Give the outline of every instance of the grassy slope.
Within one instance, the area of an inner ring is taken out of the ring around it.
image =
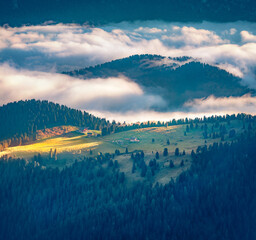
[[[186,136],[183,135],[187,125],[177,125],[168,127],[150,128],[140,129],[117,133],[102,137],[91,137],[89,138],[82,134],[74,132],[61,136],[57,136],[39,140],[32,144],[22,146],[12,147],[1,153],[1,155],[7,154],[14,157],[21,157],[29,159],[38,153],[42,154],[44,156],[48,156],[50,149],[57,149],[58,155],[58,161],[49,160],[48,166],[61,168],[72,163],[76,159],[81,159],[85,156],[90,156],[89,151],[92,150],[94,155],[96,155],[100,152],[105,153],[107,152],[112,153],[118,148],[123,154],[127,146],[129,154],[124,154],[114,158],[119,161],[120,170],[126,173],[127,179],[131,182],[138,180],[143,180],[140,176],[140,170],[138,170],[133,174],[131,173],[132,165],[132,161],[130,157],[130,153],[137,150],[143,150],[145,153],[145,162],[147,163],[155,157],[156,150],[160,155],[158,162],[161,170],[154,176],[153,181],[163,183],[168,183],[171,177],[176,178],[179,174],[190,166],[190,153],[193,148],[195,151],[198,146],[209,145],[215,142],[220,142],[220,138],[214,139],[207,139],[205,144],[205,140],[202,135],[201,125],[196,129],[189,131]],[[232,128],[236,129],[237,133],[242,132],[242,122],[237,120],[236,121],[232,121],[230,125],[225,124],[228,132]],[[180,153],[184,150],[186,151],[186,155],[177,157],[173,155],[176,147],[180,148]],[[169,153],[168,157],[163,157],[163,149],[167,146]],[[135,143],[129,142],[132,137],[138,138],[141,142]],[[169,167],[169,159],[173,160],[175,167],[171,169]],[[184,159],[185,165],[184,167],[180,167],[180,161]],[[210,132],[212,124],[208,124],[209,133]],[[167,139],[170,139],[170,145],[167,145]],[[152,143],[152,138],[154,138],[156,142]],[[227,138],[227,134],[225,140],[232,140]]]

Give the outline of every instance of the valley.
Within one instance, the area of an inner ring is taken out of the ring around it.
[[[256,13],[256,0],[162,0],[158,1],[144,0],[40,0],[0,0],[0,240],[220,240],[256,240],[256,234]]]
[[[231,142],[238,136],[244,132],[244,128],[248,128],[248,124],[244,125],[244,121],[240,120],[233,120],[218,124],[214,123],[185,124],[180,124],[171,126],[139,128],[121,132],[113,133],[109,135],[102,136],[100,131],[94,131],[94,136],[87,136],[87,133],[82,133],[79,128],[70,126],[66,128],[67,132],[62,135],[58,135],[57,127],[54,127],[56,136],[46,136],[32,143],[20,146],[10,147],[0,153],[0,157],[6,155],[13,158],[24,158],[33,162],[33,157],[39,155],[43,159],[40,163],[42,167],[56,167],[60,169],[71,165],[76,161],[81,161],[85,158],[95,157],[107,154],[112,154],[111,159],[118,162],[120,172],[124,172],[127,178],[127,183],[131,184],[144,179],[141,175],[141,169],[139,168],[132,174],[133,163],[132,154],[143,151],[145,164],[150,166],[150,161],[156,159],[158,165],[158,168],[154,176],[151,176],[151,181],[155,183],[166,184],[172,179],[176,179],[181,173],[189,168],[191,164],[191,150],[198,151],[198,149],[218,143]],[[226,131],[223,139],[219,136],[214,137],[213,134],[220,132],[220,125],[225,126]],[[50,151],[56,151],[56,157],[50,157]],[[204,135],[206,124],[208,133],[207,139]],[[163,155],[165,147],[168,151],[167,157]],[[53,132],[53,129],[46,129],[42,132]],[[230,136],[231,130],[235,131],[235,136]],[[179,149],[178,155],[174,153],[177,148]],[[175,165],[170,168],[170,161]],[[155,159],[158,151],[159,158]],[[58,128],[63,130],[63,126]]]

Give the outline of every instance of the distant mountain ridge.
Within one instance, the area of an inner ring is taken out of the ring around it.
[[[76,77],[85,79],[123,76],[127,77],[141,86],[145,92],[161,95],[168,103],[168,107],[171,109],[180,107],[187,101],[197,98],[205,98],[211,95],[218,97],[241,96],[247,93],[254,93],[254,90],[253,90],[241,85],[241,79],[217,67],[202,63],[195,59],[189,57],[169,58],[157,55],[135,55],[127,58],[116,60],[92,67],[91,67],[64,73]]]

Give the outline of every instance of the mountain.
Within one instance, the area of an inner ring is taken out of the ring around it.
[[[69,108],[65,106],[46,101],[26,100],[28,101],[21,101],[8,104],[0,107],[0,141],[9,139],[3,144],[8,145],[17,145],[20,141],[20,143],[24,143],[34,139],[37,130],[63,125],[86,126],[92,129],[101,129],[109,124],[105,119],[101,119],[94,116],[85,112]],[[1,149],[1,143],[0,145],[0,151]]]
[[[94,24],[104,24],[114,22],[144,20],[158,20],[188,22],[199,22],[204,20],[218,22],[226,22],[242,20],[252,21],[256,21],[256,2],[253,0],[235,0],[231,1],[211,0],[185,0],[181,1],[173,0],[162,0],[158,1],[148,0],[142,0],[138,1],[134,0],[75,0],[71,1],[65,0],[46,0],[42,1],[28,0],[18,0],[6,1],[0,1],[0,16],[1,14],[0,24],[20,25],[27,24],[39,24],[51,20],[58,22],[71,23],[81,23],[88,22]]]
[[[241,79],[217,67],[202,63],[195,59],[187,57],[171,58],[155,55],[135,55],[130,57],[113,61],[100,65],[65,73],[69,75],[86,79],[96,78],[98,77],[103,78],[120,76],[125,76],[140,85],[146,93],[161,95],[168,103],[168,107],[171,109],[180,107],[186,102],[195,98],[204,98],[212,95],[219,97],[240,96],[253,91],[241,85]]]

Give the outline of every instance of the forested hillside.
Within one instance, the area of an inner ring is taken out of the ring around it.
[[[232,75],[226,71],[210,65],[201,63],[198,60],[187,57],[173,58],[166,58],[156,55],[135,55],[130,57],[113,61],[92,67],[68,72],[69,75],[87,79],[98,77],[105,78],[112,76],[118,76],[123,75],[134,81],[144,88],[145,91],[152,94],[160,94],[168,103],[168,108],[177,108],[187,101],[196,98],[203,98],[212,95],[217,97],[240,96],[246,93],[254,91],[241,85],[241,79]]]
[[[191,153],[193,161],[191,169],[181,174],[178,179],[164,186],[157,184],[153,187],[148,180],[127,188],[125,175],[119,171],[118,163],[108,164],[112,161],[109,157],[85,158],[83,162],[78,162],[62,170],[47,168],[41,168],[39,159],[35,157],[34,162],[29,163],[24,160],[5,159],[5,161],[0,161],[0,239],[62,239],[170,239],[203,240],[207,239],[216,240],[222,239],[229,240],[251,240],[256,238],[255,224],[256,220],[256,163],[255,159],[256,151],[255,147],[256,141],[255,131],[249,130],[236,141],[229,144],[216,144],[201,149],[198,154]]]
[[[85,126],[92,129],[101,129],[109,124],[105,119],[97,118],[90,114],[77,110],[69,108],[67,106],[56,104],[51,102],[45,101],[27,100],[29,101],[21,101],[8,104],[0,107],[0,141],[8,139],[9,140],[2,143],[4,147],[12,145],[18,145],[35,139],[37,130],[56,126],[65,125],[81,126]]]
[[[47,0],[43,1],[25,0],[15,0],[11,1],[0,1],[0,11],[1,17],[0,24],[8,23],[13,25],[32,24],[36,24],[51,20],[58,22],[72,23],[70,22],[82,23],[87,22],[97,24],[126,21],[145,20],[158,20],[188,22],[198,22],[204,20],[218,22],[227,22],[241,20],[256,21],[255,10],[256,12],[256,5],[254,0],[235,0],[231,1],[211,0],[204,0],[200,1],[196,0],[188,0],[180,1],[170,0],[150,1],[142,0],[138,1],[134,0],[96,0],[85,0],[87,1],[77,0],[72,1],[64,0]]]

